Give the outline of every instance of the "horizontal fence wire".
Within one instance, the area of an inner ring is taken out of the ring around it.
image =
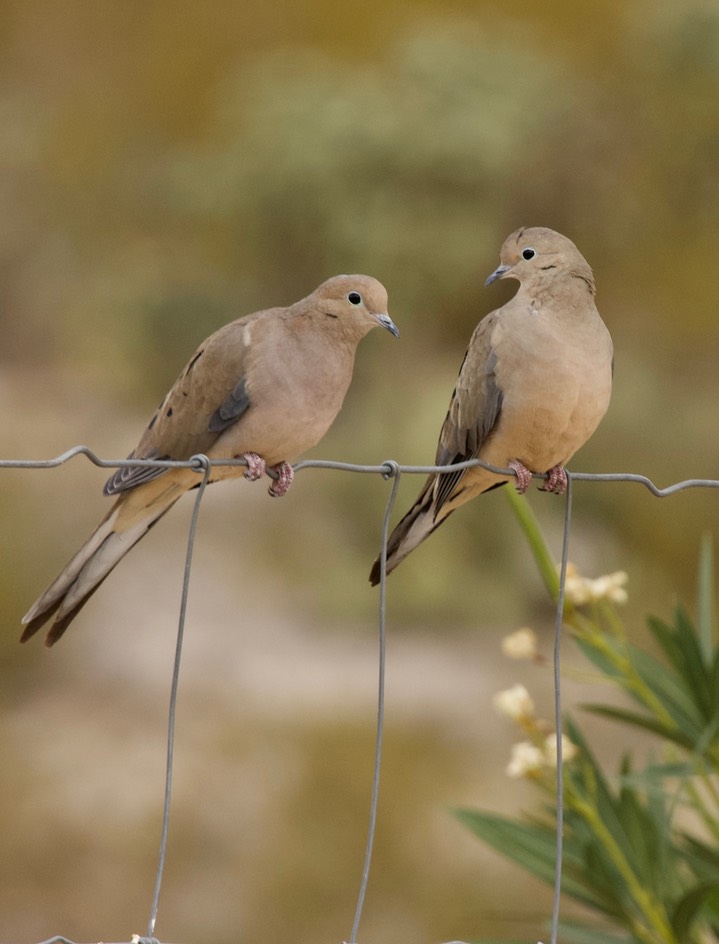
[[[213,467],[247,466],[246,459],[210,459],[201,453],[186,460],[152,459],[103,459],[87,446],[77,445],[51,459],[0,459],[0,469],[49,469],[58,467],[81,455],[100,468],[146,467],[164,469],[190,468],[198,474],[198,489],[189,526],[169,707],[166,768],[160,848],[147,936],[132,935],[131,944],[157,944],[154,934],[167,847],[171,793],[176,702],[194,545],[201,504]],[[368,883],[377,818],[384,723],[384,687],[386,620],[386,571],[389,525],[401,477],[405,473],[426,475],[479,467],[511,479],[515,477],[514,471],[491,465],[477,459],[449,465],[405,465],[391,459],[373,465],[311,459],[300,461],[293,466],[295,473],[311,469],[378,475],[393,482],[382,519],[380,550],[378,694],[375,751],[368,832],[360,886],[352,929],[348,944],[356,944]],[[631,483],[643,486],[655,497],[666,498],[691,488],[719,488],[719,479],[698,478],[679,481],[661,488],[645,475],[632,473],[582,473],[567,471],[568,486],[565,495],[565,510],[558,599],[556,607],[553,658],[554,682],[554,703],[557,761],[556,783],[557,791],[556,857],[550,943],[557,944],[560,904],[563,839],[563,788],[561,718],[560,649],[564,594],[571,524],[573,483]],[[55,936],[39,944],[75,944],[62,936]],[[534,479],[547,479],[547,474],[533,474]],[[276,479],[277,473],[268,467],[267,474]],[[446,944],[466,944],[459,940]]]
[[[193,456],[187,460],[151,459],[102,459],[88,446],[78,445],[53,458],[44,460],[16,459],[0,459],[0,468],[35,469],[55,468],[64,464],[77,456],[85,456],[92,464],[104,468],[143,467],[170,469],[175,468],[190,468],[202,475],[207,463],[212,467],[247,466],[245,459],[210,459],[202,455]],[[450,465],[405,465],[392,460],[370,465],[328,460],[302,460],[293,466],[295,472],[307,469],[327,469],[339,471],[382,475],[390,479],[396,471],[402,474],[428,474],[457,471],[474,467],[480,467],[497,474],[514,477],[514,470],[493,466],[478,459],[473,459]],[[719,488],[719,479],[700,478],[683,480],[662,488],[658,486],[646,475],[633,473],[594,473],[568,472],[574,481],[612,483],[617,482],[641,484],[657,497],[666,497],[690,488]],[[547,479],[546,474],[534,473],[533,479]],[[268,468],[267,475],[276,478],[278,473]]]

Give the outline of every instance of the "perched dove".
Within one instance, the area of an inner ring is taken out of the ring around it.
[[[387,292],[377,280],[364,275],[343,275],[329,279],[307,297],[287,308],[275,308],[251,314],[224,326],[201,344],[155,413],[130,458],[185,460],[202,452],[212,459],[244,457],[249,465],[213,468],[210,481],[242,475],[254,481],[272,466],[278,476],[269,493],[278,497],[288,490],[293,475],[289,461],[318,443],[337,416],[351,380],[356,349],[361,339],[378,323],[398,337],[398,330],[387,313]],[[49,647],[57,641],[81,608],[121,559],[187,490],[198,484],[198,475],[189,469],[166,469],[140,466],[119,468],[104,486],[104,494],[119,496],[105,519],[22,620],[25,626],[21,641],[27,641],[52,615],[56,615],[45,642]]]
[[[527,490],[533,473],[549,473],[544,489],[561,494],[568,484],[563,466],[592,434],[607,410],[612,386],[613,351],[611,338],[594,304],[595,287],[591,268],[569,239],[545,227],[521,228],[508,237],[500,252],[501,265],[486,279],[486,285],[503,278],[515,278],[521,283],[517,293],[507,304],[486,316],[477,326],[466,352],[439,439],[435,464],[448,465],[478,458],[496,467],[513,469],[519,492]],[[511,479],[477,468],[430,475],[414,505],[393,530],[388,542],[387,569],[389,573],[459,506],[482,493]],[[372,568],[370,579],[374,585],[381,579],[379,559]]]

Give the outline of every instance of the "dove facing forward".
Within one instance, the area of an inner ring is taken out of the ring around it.
[[[609,406],[612,382],[614,346],[594,303],[595,286],[591,268],[571,240],[546,227],[519,228],[506,239],[500,251],[500,266],[486,279],[486,285],[505,277],[519,280],[519,290],[507,304],[486,316],[476,328],[464,358],[439,439],[435,465],[450,465],[477,458],[499,468],[513,469],[520,493],[529,487],[532,473],[549,473],[543,490],[562,493],[568,485],[564,465],[594,432]],[[459,506],[487,490],[504,484],[511,479],[477,467],[430,475],[414,505],[394,529],[387,544],[387,569],[388,574]],[[380,582],[379,558],[371,570],[371,584]]]
[[[209,482],[241,475],[254,481],[271,466],[278,476],[269,494],[282,496],[291,484],[293,472],[288,462],[318,443],[338,415],[351,380],[357,344],[377,324],[398,336],[398,330],[387,313],[387,292],[379,281],[364,275],[341,275],[324,282],[312,294],[289,307],[264,310],[239,319],[219,329],[201,344],[155,413],[130,458],[186,460],[202,452],[212,459],[245,458],[248,467],[213,467]],[[104,486],[104,494],[118,496],[108,515],[23,619],[22,643],[34,635],[51,616],[56,616],[45,641],[49,647],[57,641],[85,603],[121,559],[199,478],[191,469],[166,469],[140,466],[119,468]]]

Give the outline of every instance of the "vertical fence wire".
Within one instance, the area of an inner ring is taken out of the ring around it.
[[[563,867],[564,790],[563,767],[562,704],[561,673],[561,646],[565,589],[570,537],[573,493],[571,473],[567,473],[567,488],[565,498],[565,511],[558,593],[556,606],[553,651],[554,706],[556,745],[556,784],[557,800],[555,860],[555,871],[551,925],[551,944],[557,944]]]
[[[392,485],[384,513],[381,534],[379,610],[378,699],[374,764],[368,833],[361,882],[349,944],[356,944],[369,878],[377,818],[384,724],[385,664],[386,640],[386,611],[387,547],[390,520],[399,487],[401,475],[400,468],[396,462],[390,461],[386,463],[392,470],[386,474],[392,477]]]
[[[127,460],[104,460],[87,447],[79,445],[49,460],[26,460],[0,459],[0,468],[37,469],[54,468],[81,454],[101,468],[116,468],[130,466],[147,466],[163,468],[190,468],[202,475],[189,526],[169,707],[165,784],[160,847],[151,908],[146,938],[132,936],[140,944],[153,943],[168,841],[174,749],[175,720],[180,668],[193,555],[201,504],[213,467],[246,464],[243,460],[211,460],[202,454],[185,461],[133,459]],[[409,466],[388,460],[378,465],[366,465],[323,460],[306,460],[295,465],[295,471],[308,468],[379,474],[393,481],[384,511],[381,533],[380,567],[378,699],[376,734],[369,821],[361,881],[349,944],[357,944],[357,936],[366,898],[377,820],[384,723],[384,679],[385,675],[387,546],[390,520],[403,473],[423,475],[479,466],[495,473],[507,476],[513,473],[475,459],[449,466]],[[551,924],[551,944],[557,944],[561,893],[563,841],[562,702],[561,691],[561,635],[568,554],[571,527],[573,481],[639,483],[657,497],[664,498],[690,488],[719,488],[719,479],[688,479],[660,488],[644,475],[629,473],[568,473],[558,596],[555,615],[553,663],[557,768],[556,772],[557,806],[555,872]],[[42,944],[74,944],[63,936],[55,936]],[[460,940],[448,944],[464,944]]]
[[[192,561],[201,504],[211,471],[210,463],[206,456],[200,455],[193,458],[197,461],[197,468],[202,474],[194,504],[189,526],[181,595],[177,634],[169,703],[164,798],[159,855],[147,933],[147,939],[153,939],[157,916],[168,841],[174,753],[175,721],[180,669],[182,655]]]

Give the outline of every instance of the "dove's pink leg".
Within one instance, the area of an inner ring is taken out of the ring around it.
[[[567,474],[563,466],[558,465],[548,470],[548,477],[546,481],[539,489],[559,495],[565,494],[568,484]]]
[[[235,458],[245,459],[247,463],[247,469],[243,474],[246,479],[250,481],[255,481],[259,479],[265,474],[266,468],[265,460],[255,453],[246,453]]]
[[[277,473],[278,477],[273,483],[268,490],[269,495],[273,497],[280,497],[284,496],[291,486],[294,476],[294,471],[291,465],[286,462],[282,462],[270,468]]]
[[[508,463],[508,467],[516,474],[516,489],[519,494],[523,494],[527,491],[532,480],[532,474],[530,470],[525,467],[522,463],[517,460],[513,460]]]

